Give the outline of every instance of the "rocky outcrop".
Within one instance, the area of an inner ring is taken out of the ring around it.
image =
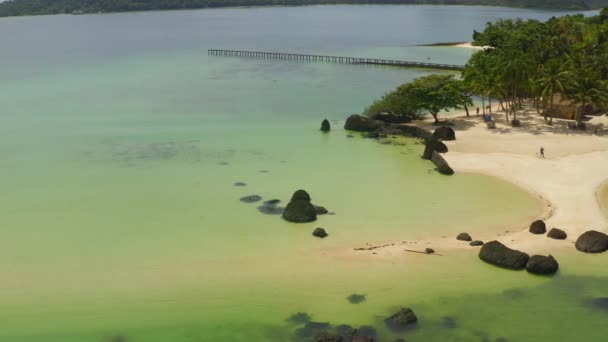
[[[477,240],[470,242],[469,245],[472,246],[483,246],[484,244],[484,242],[479,240]]]
[[[546,225],[544,221],[540,220],[536,220],[530,225],[529,232],[533,234],[544,234],[546,231]]]
[[[285,208],[282,215],[285,220],[290,222],[299,223],[311,222],[316,220],[317,216],[316,211],[314,207],[311,203],[311,200],[309,195],[306,191],[302,190],[297,190],[293,195],[290,201]]]
[[[370,132],[375,130],[379,128],[382,124],[375,120],[370,119],[364,116],[353,114],[347,118],[344,128],[347,130],[363,132]]]
[[[331,130],[331,126],[329,121],[326,119],[325,118],[322,122],[320,130],[323,132],[329,132]]]
[[[484,261],[490,264],[507,269],[518,270],[524,269],[529,259],[528,254],[515,250],[509,248],[497,241],[492,241],[483,245],[479,253],[479,258]]]
[[[411,308],[401,308],[398,312],[385,319],[385,324],[390,328],[394,330],[401,330],[410,326],[416,323],[418,319],[415,314]]]
[[[432,159],[432,153],[435,151],[439,153],[447,153],[448,149],[446,145],[442,142],[438,140],[428,140],[425,145],[425,150],[424,150],[422,158],[428,160]]]
[[[400,125],[399,127],[402,131],[404,135],[405,135],[422,139],[426,141],[433,139],[432,134],[431,132],[423,128],[417,126],[407,125]]]
[[[408,117],[400,115],[396,115],[387,113],[378,113],[372,117],[372,119],[380,121],[387,123],[406,123],[411,121]]]
[[[456,239],[462,241],[472,241],[472,237],[467,233],[464,233],[464,232],[457,235]]]
[[[323,238],[327,237],[328,235],[325,229],[318,227],[320,228],[316,228],[313,232],[312,235],[316,237]]]
[[[567,238],[567,234],[565,231],[555,228],[553,228],[548,232],[547,237],[554,239],[563,240]]]
[[[433,138],[440,139],[446,141],[451,141],[456,140],[455,133],[455,132],[451,127],[447,126],[441,126],[436,129],[433,133]]]
[[[526,265],[526,270],[530,273],[545,275],[553,274],[558,271],[559,266],[557,261],[551,255],[547,256],[537,255],[533,255],[535,256],[530,257]]]
[[[366,296],[361,294],[353,294],[349,296],[348,295],[347,300],[352,304],[358,304],[363,302],[366,300]]]
[[[597,231],[592,230],[584,233],[577,239],[575,245],[576,249],[582,252],[591,253],[600,253],[608,250],[608,235]]]
[[[447,162],[438,152],[434,151],[433,151],[432,155],[431,160],[435,165],[436,166],[439,173],[446,175],[450,175],[454,174],[454,172]]]

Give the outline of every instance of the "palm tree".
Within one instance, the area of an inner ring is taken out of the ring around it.
[[[608,105],[608,82],[601,80],[587,73],[582,75],[572,82],[568,94],[573,103],[579,105],[580,107],[575,120],[580,124],[582,120],[586,106],[591,104],[595,104],[600,106],[604,106]]]
[[[561,70],[560,65],[556,62],[550,62],[540,68],[541,77],[537,80],[541,87],[541,96],[545,99],[549,99],[550,106],[549,115],[549,125],[552,125],[554,101],[554,97],[557,93],[563,95],[565,92],[564,84],[569,73],[567,70]],[[543,112],[546,120],[547,115],[546,102],[544,99],[545,107]]]

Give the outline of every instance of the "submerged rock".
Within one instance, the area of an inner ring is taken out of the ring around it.
[[[345,123],[344,129],[348,130],[364,132],[370,132],[375,130],[381,127],[381,123],[376,121],[360,115],[355,114],[348,117]]]
[[[279,207],[278,205],[281,201],[277,199],[271,199],[273,200],[265,201],[263,205],[257,208],[261,213],[269,215],[281,215],[283,212],[285,208],[283,207]]]
[[[262,197],[257,195],[251,195],[247,196],[240,198],[240,201],[246,203],[254,203],[259,201],[262,200]]]
[[[366,300],[366,296],[361,294],[353,294],[349,296],[348,295],[347,299],[350,303],[354,304],[358,304],[365,301]]]
[[[567,234],[565,231],[555,228],[553,228],[548,232],[547,237],[560,240],[563,240],[567,238]]]
[[[234,186],[239,187],[243,187],[247,185],[246,183],[242,182],[236,182],[235,181]]]
[[[471,242],[468,244],[471,246],[483,246],[484,244],[484,242],[480,240],[476,240]]]
[[[320,228],[316,228],[313,232],[312,235],[316,237],[323,238],[327,237],[328,235],[325,229],[318,227]]]
[[[558,270],[559,266],[557,262],[551,255],[547,256],[537,255],[533,255],[535,256],[530,257],[526,265],[526,270],[530,273],[546,275],[550,274],[554,274]]]
[[[608,235],[597,231],[592,230],[584,233],[576,240],[575,246],[577,250],[588,253],[600,253],[608,250]]]
[[[308,313],[302,312],[297,312],[290,316],[287,320],[288,321],[295,324],[303,324],[311,321],[311,317]]]
[[[314,207],[311,203],[309,194],[303,190],[297,190],[293,195],[290,201],[287,205],[282,215],[285,220],[290,222],[299,223],[303,223],[315,221],[317,217],[316,211]]]
[[[417,318],[412,309],[408,308],[401,308],[398,312],[385,319],[385,324],[390,328],[394,330],[401,330],[408,327],[413,325],[417,322]]]
[[[467,233],[464,233],[464,232],[457,235],[456,239],[462,241],[472,241],[472,240],[471,236]]]
[[[330,329],[331,329],[331,325],[329,323],[319,322],[315,322],[309,321],[302,327],[298,329],[296,329],[295,333],[297,336],[304,337],[311,337],[318,333],[325,332]]]
[[[493,265],[507,269],[518,270],[524,269],[529,258],[528,254],[515,250],[509,248],[497,241],[492,241],[483,245],[479,253],[479,258],[484,261]]]
[[[323,132],[329,132],[331,128],[330,123],[327,119],[324,119],[322,122],[320,130]]]
[[[449,141],[456,140],[455,133],[455,132],[451,127],[445,126],[441,126],[436,129],[433,134],[433,138],[440,139],[445,141]]]
[[[546,231],[546,225],[544,221],[540,220],[536,220],[530,225],[529,232],[533,234],[544,234]]]
[[[445,316],[447,317],[443,317],[441,321],[441,325],[446,328],[453,329],[457,328],[458,326],[457,319],[453,317],[451,317]]]
[[[589,302],[594,308],[602,310],[608,311],[608,297],[601,297],[597,298],[594,298],[589,301]]]

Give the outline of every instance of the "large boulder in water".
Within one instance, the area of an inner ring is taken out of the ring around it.
[[[544,234],[546,231],[546,225],[544,221],[542,220],[536,220],[530,225],[529,232],[533,234]]]
[[[576,240],[575,246],[577,250],[588,253],[600,253],[608,250],[608,235],[597,231],[592,230],[584,233]]]
[[[415,324],[417,322],[417,318],[412,309],[410,308],[401,308],[398,312],[385,319],[385,324],[390,328],[394,330],[399,330],[404,329],[411,325]]]
[[[454,173],[453,169],[451,168],[447,162],[437,151],[433,151],[432,154],[431,160],[435,165],[437,167],[437,171],[442,174],[447,175],[453,175]]]
[[[447,153],[448,149],[446,145],[440,141],[438,140],[433,140],[433,139],[426,142],[425,147],[422,158],[428,160],[432,159],[432,153],[435,151],[439,153]]]
[[[327,119],[324,119],[322,122],[320,130],[323,132],[329,132],[331,128],[330,123]]]
[[[504,268],[515,270],[519,270],[524,269],[529,258],[529,255],[520,251],[514,250],[509,248],[497,241],[491,241],[482,246],[479,253],[479,258],[484,261],[493,265]]]
[[[441,126],[436,129],[433,134],[433,138],[440,139],[446,141],[451,141],[456,140],[455,133],[455,132],[451,127],[445,126]]]
[[[546,275],[549,274],[553,274],[558,271],[559,266],[557,261],[551,255],[547,256],[537,255],[533,255],[535,256],[530,257],[526,265],[526,270],[530,273]]]
[[[306,191],[302,190],[297,190],[293,195],[290,201],[285,208],[282,215],[285,220],[290,222],[299,223],[311,222],[316,220],[317,216],[315,208],[311,203],[311,200],[309,195]]]
[[[567,233],[561,229],[553,228],[548,232],[547,237],[554,239],[563,240],[567,238]]]
[[[369,132],[373,131],[377,129],[381,126],[381,123],[363,116],[354,114],[347,118],[344,128],[347,130],[363,132]]]

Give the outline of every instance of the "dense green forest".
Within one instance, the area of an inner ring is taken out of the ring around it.
[[[365,113],[372,117],[383,112],[415,120],[425,114],[432,114],[437,121],[437,113],[442,110],[468,108],[471,98],[476,97],[482,100],[485,114],[486,103],[496,100],[505,111],[506,117],[515,126],[519,125],[518,112],[526,105],[534,106],[539,114],[543,114],[548,125],[552,124],[552,117],[555,110],[554,101],[556,97],[577,105],[575,116],[579,128],[584,128],[582,121],[585,114],[595,111],[605,111],[608,107],[608,7],[602,10],[598,16],[588,17],[578,15],[553,18],[545,22],[534,20],[501,20],[494,23],[488,23],[484,31],[473,33],[474,44],[487,47],[474,54],[466,64],[460,79],[450,77],[438,78],[424,77],[405,84],[388,93],[368,107]]]
[[[112,12],[181,9],[212,8],[217,7],[244,6],[289,6],[329,4],[434,4],[457,5],[477,5],[544,8],[561,9],[591,9],[600,8],[608,4],[608,0],[8,0],[0,3],[0,17],[9,16],[85,13]]]

